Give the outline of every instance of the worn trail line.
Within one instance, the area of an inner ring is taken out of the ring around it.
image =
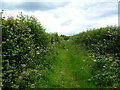
[[[70,57],[68,57],[67,52],[69,51],[65,50],[59,50],[59,54],[58,58],[59,60],[54,67],[55,68],[54,71],[54,75],[53,73],[51,77],[53,78],[50,80],[54,80],[51,82],[53,83],[52,87],[64,87],[68,88],[73,87],[80,87],[79,83],[76,81],[72,74],[71,65],[70,61]]]
[[[76,52],[75,48],[73,47],[71,43],[67,42],[64,42],[63,44],[63,48],[59,48],[59,54],[57,58],[57,60],[53,66],[53,70],[50,72],[49,72],[48,76],[49,80],[48,83],[48,87],[59,88],[91,88],[95,86],[91,84],[86,81],[90,76],[89,72],[89,68],[86,64],[88,63],[84,61],[89,59],[88,56],[84,55],[84,51],[81,52],[83,53],[80,53]]]

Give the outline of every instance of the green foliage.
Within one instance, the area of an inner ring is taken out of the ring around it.
[[[39,22],[32,16],[29,16],[21,14],[16,17],[17,18],[11,17],[6,18],[0,16],[0,20],[2,21],[2,37],[3,35],[2,42],[2,51],[3,49],[2,56],[2,77],[3,87],[4,89],[13,88],[20,89],[29,88],[33,88],[42,87],[46,80],[46,72],[50,70],[52,67],[52,65],[55,60],[58,53],[57,52],[57,47],[61,48],[61,46],[64,50],[68,51],[67,47],[63,44],[59,45],[62,41],[69,40],[67,41],[72,40],[76,45],[77,43],[77,48],[80,47],[87,47],[87,48],[90,52],[90,56],[92,59],[94,64],[90,65],[92,69],[91,72],[94,76],[89,79],[89,81],[93,81],[98,87],[106,88],[104,87],[111,88],[115,88],[120,87],[120,56],[120,28],[111,26],[104,28],[97,29],[81,33],[77,35],[71,37],[63,35],[59,37],[57,33],[50,34],[45,32],[45,30]]]
[[[51,43],[53,44],[57,42],[58,43],[60,43],[60,36],[59,38],[58,33],[53,33],[49,36],[51,36]]]
[[[51,43],[51,35],[45,32],[45,30],[39,22],[32,16],[28,16],[24,15],[21,12],[21,14],[17,16],[17,18],[12,17],[8,17],[6,20],[3,16],[2,19],[2,28],[3,40],[2,44],[3,48],[2,57],[2,64],[3,68],[2,72],[3,78],[3,87],[4,89],[11,88],[17,88],[21,89],[26,88],[35,88],[36,86],[36,80],[43,78],[44,74],[43,72],[45,68],[50,68],[57,54],[56,50],[56,46]],[[55,41],[59,41],[58,38],[57,34],[55,34]]]
[[[69,36],[63,35],[59,36],[61,37],[65,40],[67,40],[71,37]]]
[[[94,49],[94,52],[102,54],[110,53],[108,54],[116,53],[120,53],[119,47],[120,45],[119,41],[120,39],[120,32],[119,28],[115,26],[116,27],[112,27],[112,26],[110,27],[102,28],[94,30],[88,31],[89,32],[84,32],[79,34],[77,38],[76,36],[76,41],[77,43],[81,43],[81,42],[86,46],[89,48],[90,47],[93,51]],[[114,48],[114,50],[112,49],[109,48]]]
[[[73,36],[73,40],[79,45],[83,47],[84,46],[88,48],[91,53],[91,58],[93,59],[94,65],[92,65],[92,74],[94,75],[90,80],[95,82],[96,85],[100,87],[105,87],[109,88],[110,87],[115,88],[120,86],[120,81],[119,77],[120,73],[120,43],[120,28],[116,26],[108,26],[108,27],[97,29],[81,33],[77,35]]]

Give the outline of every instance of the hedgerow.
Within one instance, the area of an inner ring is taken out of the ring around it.
[[[55,58],[57,54],[55,43],[59,42],[55,40],[53,45],[51,42],[52,35],[49,34],[45,32],[45,30],[41,24],[32,16],[23,15],[22,13],[19,15],[15,18],[11,16],[6,19],[5,17],[1,17],[2,23],[2,37],[3,35],[2,42],[2,80],[3,86],[1,86],[5,89],[10,88],[16,88],[20,89],[27,88],[35,88],[36,86],[36,80],[41,80],[42,77],[43,79],[45,73],[44,72],[45,68],[50,68],[55,59]],[[58,38],[56,34],[55,39],[56,37]]]
[[[111,88],[109,87],[116,88],[120,87],[120,42],[120,28],[116,26],[108,26],[108,27],[97,29],[92,30],[85,32],[83,32],[77,35],[73,36],[76,44],[80,45],[82,47],[87,47],[87,48],[90,52],[91,53],[90,56],[93,60],[94,64],[90,66],[93,68],[92,69],[91,72],[93,75],[89,81],[94,81],[95,84],[99,87],[106,88],[104,87]]]

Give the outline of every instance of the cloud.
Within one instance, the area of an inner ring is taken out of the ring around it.
[[[50,33],[53,32],[58,32],[59,35],[63,34],[68,35],[72,35],[88,30],[86,29],[91,30],[89,29],[104,27],[108,25],[117,25],[118,21],[118,14],[117,16],[118,8],[118,0],[108,0],[104,1],[104,0],[99,1],[95,0],[76,0],[72,1],[68,2],[70,3],[63,2],[59,3],[53,2],[51,4],[48,2],[42,2],[38,3],[38,2],[27,3],[23,2],[18,5],[16,4],[15,8],[23,9],[22,11],[24,14],[31,15],[35,16],[41,23],[46,29],[46,31]],[[19,9],[18,11],[14,9],[14,11],[12,10],[7,10],[6,13],[10,13],[13,15],[16,11],[16,13],[20,11]],[[34,14],[33,12],[34,10]]]
[[[72,20],[68,20],[64,22],[60,25],[63,26],[70,25],[70,24]]]
[[[22,3],[18,2],[2,2],[2,9],[5,10],[18,10],[31,11],[35,11],[39,10],[43,11],[55,9],[62,7],[63,7],[68,3],[66,2],[58,2],[60,3],[56,2],[20,2]]]

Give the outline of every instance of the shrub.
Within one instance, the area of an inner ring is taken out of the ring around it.
[[[3,56],[2,60],[3,72],[2,70],[3,80],[3,87],[4,89],[11,88],[17,88],[21,89],[26,88],[35,88],[36,83],[35,81],[42,78],[44,76],[42,72],[43,72],[44,68],[50,68],[51,65],[55,59],[56,53],[55,47],[51,44],[50,37],[51,39],[50,34],[46,33],[45,30],[39,22],[32,16],[23,15],[22,12],[21,14],[16,17],[18,18],[15,18],[11,16],[6,19],[3,16],[2,19],[2,28],[3,40],[2,44],[3,48],[2,56]]]
[[[74,39],[76,44],[87,47],[88,50],[92,53],[91,56],[94,62],[94,64],[92,66],[92,74],[94,75],[90,80],[95,82],[96,85],[100,87],[105,87],[109,88],[110,87],[115,88],[120,86],[119,76],[120,74],[120,43],[120,28],[116,26],[109,26],[107,27],[98,29],[90,30],[92,31],[83,32],[77,35],[73,36]]]

